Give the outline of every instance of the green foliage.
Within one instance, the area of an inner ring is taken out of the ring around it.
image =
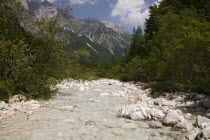
[[[78,61],[87,58],[89,54],[83,51],[73,52],[67,52],[67,46],[66,39],[58,36],[59,34],[59,19],[57,16],[46,20],[42,19],[37,19],[32,25],[35,30],[28,32],[26,27],[23,23],[28,19],[22,20],[22,14],[25,13],[24,9],[20,3],[12,0],[1,0],[0,3],[0,69],[0,99],[7,101],[10,96],[17,94],[22,94],[29,98],[42,98],[46,99],[50,98],[53,93],[50,89],[51,86],[56,83],[56,80],[62,79],[68,77],[77,77],[77,71],[82,73],[83,67]]]
[[[196,92],[210,94],[210,32],[209,9],[210,2],[206,0],[197,1],[193,0],[163,0],[159,6],[155,5],[150,7],[150,16],[146,23],[145,34],[142,36],[135,36],[136,29],[134,29],[133,39],[130,50],[129,49],[119,68],[121,73],[120,79],[125,80],[139,80],[145,82],[149,82],[152,88],[157,91],[179,91]]]

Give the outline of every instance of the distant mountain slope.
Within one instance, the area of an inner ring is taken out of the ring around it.
[[[132,35],[124,28],[120,25],[114,24],[110,22],[101,21],[96,19],[89,18],[83,19],[77,19],[74,17],[68,15],[63,19],[61,25],[64,34],[69,37],[70,40],[69,47],[74,50],[79,50],[81,49],[89,51],[91,55],[91,59],[95,62],[99,63],[102,62],[106,62],[110,61],[113,57],[113,56],[118,60],[120,60],[123,56],[126,50],[129,48]],[[26,0],[28,4],[27,5],[28,10],[34,14],[37,18],[43,18],[47,19],[51,17],[53,17],[57,15],[59,11],[55,6],[46,0],[40,3],[36,3],[35,1],[31,0]]]

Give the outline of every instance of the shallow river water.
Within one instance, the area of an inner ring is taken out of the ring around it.
[[[0,121],[0,140],[171,140],[175,139],[179,140],[182,139],[181,134],[175,131],[171,131],[166,127],[159,129],[155,129],[149,128],[147,122],[141,121],[134,121],[124,118],[119,118],[117,115],[120,108],[125,105],[130,103],[130,101],[124,97],[104,96],[100,96],[100,93],[105,92],[113,92],[117,91],[122,90],[122,86],[118,85],[102,84],[104,85],[93,85],[88,88],[91,88],[84,91],[80,91],[74,88],[63,89],[59,89],[58,94],[50,100],[46,101],[40,101],[41,108],[33,111],[32,115],[28,115],[23,113],[18,113],[13,117],[5,118]],[[64,110],[60,108],[69,105],[75,108],[72,110]]]

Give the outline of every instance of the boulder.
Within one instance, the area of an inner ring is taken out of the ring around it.
[[[210,119],[207,118],[203,116],[198,115],[196,119],[196,121],[195,125],[198,127],[203,129],[209,126],[210,126]]]
[[[207,100],[202,101],[202,106],[208,109],[210,109],[210,99],[205,99]]]
[[[154,108],[152,110],[151,108],[150,114],[152,117],[152,118],[156,120],[156,119],[161,120],[165,117],[165,115],[162,110],[161,110]]]
[[[131,116],[131,119],[137,121],[143,120],[146,119],[144,115],[143,115],[141,111],[136,111],[138,112],[134,112]]]
[[[163,124],[167,126],[173,126],[179,123],[179,122],[186,121],[183,116],[180,115],[176,112],[178,111],[174,111],[169,109],[163,121]]]
[[[143,101],[149,101],[150,99],[148,96],[147,98],[147,94],[140,94],[138,98],[138,100]]]
[[[194,128],[193,130],[187,133],[186,138],[186,139],[191,140],[197,140],[195,139],[197,135],[200,131],[199,129]]]
[[[210,126],[204,129],[199,133],[197,135],[195,139],[196,140],[209,140],[210,138]]]
[[[124,106],[119,110],[118,115],[121,117],[130,118],[132,114],[136,112],[137,110],[137,109],[135,105],[127,105],[125,106]]]
[[[141,111],[142,115],[146,117],[144,118],[150,119],[151,119],[151,118],[150,114],[147,113],[151,110],[150,109],[147,105],[147,102],[141,102],[139,103],[138,103],[134,106],[136,106],[136,110],[139,111]]]
[[[8,106],[4,101],[0,101],[0,110],[1,110],[7,107]]]
[[[154,101],[152,99],[148,101],[147,100],[147,104],[151,107],[155,106],[154,105]]]
[[[192,124],[186,121],[183,121],[179,122],[179,123],[175,125],[175,127],[181,129],[185,129],[189,131],[193,129],[194,128]]]
[[[164,111],[162,112],[166,114],[168,112],[169,108],[170,107],[164,106],[160,108]]]
[[[185,103],[185,107],[190,108],[196,108],[197,106],[197,104],[196,103],[192,101],[189,101]]]

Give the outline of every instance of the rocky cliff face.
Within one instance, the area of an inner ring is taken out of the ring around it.
[[[71,16],[65,16],[61,21],[61,26],[65,31],[73,33],[75,38],[75,35],[79,37],[84,36],[90,41],[93,43],[96,43],[105,50],[106,48],[111,55],[110,56],[114,55],[116,59],[120,60],[123,56],[126,50],[129,48],[132,35],[124,28],[120,25],[114,24],[110,22],[101,21],[96,19],[89,18],[83,19],[77,19]],[[35,1],[28,0],[27,2],[29,11],[33,13],[38,19],[43,18],[47,19],[51,17],[55,17],[60,11],[54,6],[46,0],[40,3],[36,3]],[[84,47],[90,47],[91,46],[87,46],[87,43],[83,43],[86,44]],[[79,41],[78,39],[75,40]],[[78,47],[81,48],[81,46]]]

